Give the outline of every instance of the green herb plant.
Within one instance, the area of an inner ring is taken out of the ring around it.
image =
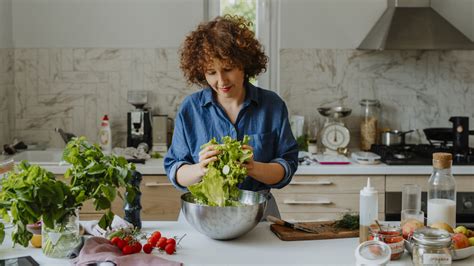
[[[296,139],[298,145],[298,149],[301,151],[308,151],[308,136],[309,135],[305,134],[300,136]]]
[[[55,175],[36,165],[30,165],[26,160],[17,165],[1,182],[2,191],[0,191],[0,214],[6,222],[11,222],[16,226],[12,236],[13,245],[18,243],[26,247],[32,236],[30,232],[26,230],[26,225],[42,220],[45,227],[52,228],[59,226],[64,226],[71,215],[76,215],[76,210],[82,206],[85,201],[92,199],[96,210],[107,210],[98,223],[103,230],[109,228],[114,215],[110,208],[117,195],[123,198],[118,188],[124,187],[128,193],[126,200],[130,203],[136,194],[136,189],[129,182],[132,178],[132,172],[135,168],[134,164],[129,164],[124,158],[111,155],[104,155],[98,146],[89,144],[83,136],[72,140],[67,145],[63,154],[63,159],[72,165],[65,173],[65,178],[70,178],[70,184],[55,179]],[[0,244],[4,241],[4,225],[0,222]]]
[[[218,160],[208,164],[207,171],[203,177],[201,182],[187,187],[194,197],[196,202],[200,204],[212,206],[234,206],[239,203],[235,201],[240,193],[237,185],[244,181],[247,174],[247,170],[242,164],[247,160],[253,156],[252,151],[248,149],[243,149],[242,146],[248,144],[250,138],[245,135],[242,141],[235,140],[228,136],[223,136],[220,145],[214,137],[207,143],[201,146],[201,150],[210,145],[214,145],[216,150],[221,151],[217,156]]]
[[[335,227],[339,229],[345,229],[354,230],[358,230],[359,228],[359,215],[357,214],[355,214],[345,213],[340,220],[335,221]]]

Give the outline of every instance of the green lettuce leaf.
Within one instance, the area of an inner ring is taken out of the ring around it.
[[[244,136],[242,141],[235,140],[228,136],[223,136],[220,145],[214,137],[207,143],[201,146],[201,150],[210,145],[216,145],[216,150],[221,151],[217,156],[218,160],[207,165],[208,170],[199,183],[187,187],[194,197],[196,202],[200,204],[212,206],[237,206],[236,201],[239,195],[238,184],[242,183],[247,175],[247,169],[241,164],[253,156],[252,150],[244,150],[242,146],[247,145],[250,139],[248,136]]]

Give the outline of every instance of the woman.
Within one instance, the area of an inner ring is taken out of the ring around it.
[[[253,150],[253,157],[244,164],[249,172],[244,182],[239,185],[239,189],[267,192],[270,199],[267,206],[267,213],[279,217],[277,206],[269,191],[272,188],[282,188],[289,183],[297,168],[297,144],[291,132],[286,105],[276,93],[252,85],[248,80],[266,70],[267,59],[259,42],[249,28],[250,24],[242,18],[226,15],[200,25],[187,36],[181,50],[181,68],[189,83],[204,86],[202,90],[186,97],[182,103],[175,119],[175,128],[171,146],[165,158],[164,165],[169,179],[177,188],[185,191],[187,186],[200,182],[209,163],[216,160],[218,152],[211,146],[201,150],[200,146],[214,137],[219,141],[224,136],[230,136],[235,139],[242,140],[245,134],[250,136],[249,145],[244,148]]]

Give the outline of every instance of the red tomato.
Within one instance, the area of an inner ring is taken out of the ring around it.
[[[167,238],[165,237],[161,237],[158,241],[156,245],[156,247],[161,248],[159,249],[164,249],[166,245]]]
[[[119,249],[123,249],[123,246],[124,248],[127,244],[127,242],[125,240],[121,239],[119,239],[118,243],[117,241],[117,246]]]
[[[116,247],[117,245],[120,240],[120,238],[116,236],[117,237],[113,237],[111,240],[111,244],[115,245]]]
[[[167,238],[166,244],[174,244],[176,247],[176,240],[173,238],[169,238],[168,240]]]
[[[157,240],[162,237],[161,236],[161,235],[160,231],[154,231],[151,236],[151,238],[156,238]]]
[[[150,254],[152,252],[153,246],[151,244],[147,243],[148,244],[143,245],[143,251],[148,254]]]
[[[153,246],[156,246],[156,244],[158,240],[158,239],[151,237],[149,239],[148,237],[147,244],[148,242],[151,246],[155,247]]]
[[[122,250],[123,255],[128,255],[133,253],[133,247],[129,245],[125,245]]]
[[[165,248],[165,252],[170,255],[174,253],[175,253],[176,249],[175,250],[175,245],[173,244],[167,244]]]
[[[141,243],[137,241],[138,242],[136,242],[132,245],[133,251],[133,253],[139,253],[141,251],[142,247]]]

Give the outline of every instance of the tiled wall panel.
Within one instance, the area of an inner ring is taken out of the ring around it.
[[[0,66],[0,95],[12,94],[12,101],[5,102],[6,97],[1,97],[0,110],[12,110],[12,118],[15,122],[14,130],[9,133],[7,115],[2,114],[0,140],[9,134],[30,142],[36,142],[58,147],[65,146],[53,128],[59,127],[79,135],[84,135],[93,141],[97,141],[98,128],[103,114],[109,114],[112,126],[114,145],[124,146],[126,142],[126,113],[133,108],[126,100],[128,90],[150,90],[149,105],[154,113],[167,114],[173,117],[184,97],[198,89],[186,85],[179,67],[178,49],[112,49],[96,48],[52,49],[14,49],[14,68],[3,60]],[[317,112],[316,107],[343,105],[353,109],[353,114],[345,121],[353,135],[352,147],[358,144],[360,114],[359,100],[364,98],[379,99],[382,104],[382,126],[403,130],[450,126],[449,116],[460,115],[469,116],[474,125],[474,51],[370,51],[317,49],[285,49],[280,52],[280,94],[286,102],[291,114],[304,115],[308,124],[321,126],[325,121]],[[408,141],[416,142],[425,138],[421,135],[412,134]],[[1,50],[0,57],[8,59],[8,52]],[[15,108],[8,109],[8,103],[15,104]],[[14,81],[15,90],[10,89]]]

